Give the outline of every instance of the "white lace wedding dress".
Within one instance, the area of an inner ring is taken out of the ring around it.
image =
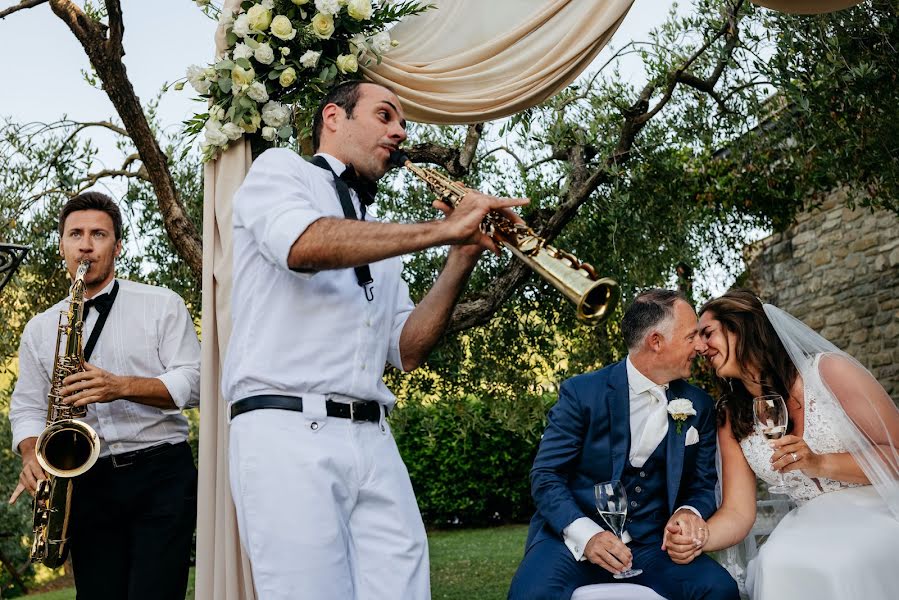
[[[899,598],[899,524],[873,486],[846,483],[823,478],[812,479],[799,472],[791,472],[786,478],[798,484],[790,494],[798,506],[782,519],[747,569],[746,590],[753,600],[811,599],[816,600],[841,600],[845,599],[888,600]],[[815,453],[846,452],[840,433],[845,426],[846,417],[835,404],[818,401],[820,394],[827,393],[816,374],[818,370],[815,365],[803,372],[810,380],[804,381],[804,440]],[[757,476],[770,485],[778,482],[778,474],[770,468],[771,447],[758,430],[740,442],[745,458]]]

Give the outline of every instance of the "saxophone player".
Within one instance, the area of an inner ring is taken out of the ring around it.
[[[430,597],[426,534],[407,473],[384,417],[396,400],[381,380],[386,361],[407,372],[420,364],[444,331],[453,307],[483,249],[497,249],[479,227],[488,212],[526,204],[526,200],[499,199],[471,191],[455,209],[438,203],[446,218],[429,222],[400,224],[375,221],[366,209],[371,189],[387,170],[389,156],[406,138],[403,109],[394,92],[372,83],[352,82],[335,87],[319,107],[313,129],[313,145],[318,153],[311,164],[287,149],[269,149],[256,159],[234,201],[234,284],[232,300],[232,333],[223,372],[222,391],[230,403],[229,467],[240,535],[250,558],[258,600],[350,600],[357,598],[420,600]],[[416,308],[401,277],[402,255],[449,244],[450,248],[443,272]]]
[[[122,219],[118,206],[106,195],[88,191],[70,199],[62,208],[59,219],[60,251],[71,277],[83,260],[91,263],[84,277],[84,369],[65,378],[59,394],[68,405],[88,407],[84,421],[98,433],[101,456],[90,469],[74,478],[69,530],[72,565],[78,598],[121,600],[150,599],[183,599],[186,591],[192,536],[196,519],[196,471],[187,441],[188,423],[181,410],[199,404],[199,345],[194,324],[181,298],[170,290],[115,278],[115,262],[122,249]],[[24,490],[33,494],[38,480],[47,477],[37,459],[35,445],[45,425],[60,311],[66,307],[65,300],[28,321],[19,348],[19,375],[9,408],[14,450],[22,456],[20,483],[11,502]]]

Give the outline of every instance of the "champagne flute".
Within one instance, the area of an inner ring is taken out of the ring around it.
[[[597,483],[594,487],[595,504],[600,515],[611,531],[620,539],[622,535],[626,518],[628,505],[626,492],[624,487],[619,480]],[[640,575],[643,571],[639,569],[629,569],[622,572],[613,574],[614,579],[622,579]]]
[[[762,435],[769,440],[779,439],[785,435],[788,424],[788,414],[785,401],[780,395],[772,394],[753,398],[753,412],[756,420],[761,426]],[[779,472],[779,483],[768,488],[769,493],[780,494],[788,494],[793,485],[786,481],[783,473]]]

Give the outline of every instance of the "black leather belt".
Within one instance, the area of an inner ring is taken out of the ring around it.
[[[146,448],[125,453],[118,454],[114,454],[101,458],[98,462],[108,461],[112,466],[117,468],[128,466],[165,453],[182,446],[188,446],[187,442],[182,442],[177,444],[167,443],[162,443]]]
[[[232,420],[237,416],[250,411],[261,409],[276,409],[303,412],[303,397],[298,397],[274,395],[260,395],[246,398],[232,402],[230,406],[230,416]],[[378,423],[382,416],[382,409],[381,404],[375,401],[356,401],[347,403],[325,400],[326,415],[333,417],[349,419],[356,422],[360,421]]]

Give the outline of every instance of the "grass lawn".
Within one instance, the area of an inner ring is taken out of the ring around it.
[[[522,556],[527,529],[526,524],[485,529],[449,531],[433,531],[429,533],[432,593],[433,600],[503,600],[506,596],[508,586]],[[29,600],[75,600],[75,588],[66,588],[50,592],[28,596]],[[192,568],[186,600],[194,599],[194,572]]]

